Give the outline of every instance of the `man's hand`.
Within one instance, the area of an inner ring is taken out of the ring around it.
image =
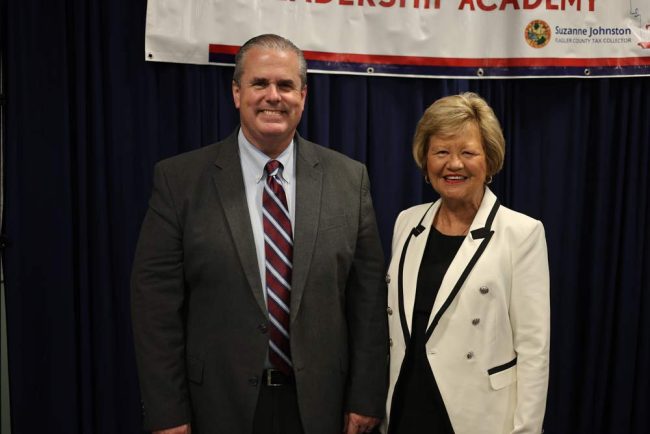
[[[370,417],[365,416],[354,413],[346,413],[344,417],[344,423],[343,432],[346,434],[356,434],[369,433],[379,424],[380,420],[376,418]]]
[[[152,434],[191,434],[191,426],[190,424],[187,424],[179,426],[172,428],[162,430],[154,431],[153,430]]]

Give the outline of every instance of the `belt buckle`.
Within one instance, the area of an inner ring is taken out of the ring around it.
[[[270,368],[266,370],[266,385],[270,387],[278,387],[283,385],[283,383],[282,382],[274,383],[273,381],[273,377],[275,373],[281,374],[281,371],[274,369]]]

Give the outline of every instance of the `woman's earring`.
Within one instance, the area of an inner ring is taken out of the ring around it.
[[[426,175],[425,173],[424,178],[426,184],[430,184],[430,182],[429,178],[427,174]]]
[[[492,183],[493,178],[492,176],[488,176],[486,179],[485,184],[488,185]]]

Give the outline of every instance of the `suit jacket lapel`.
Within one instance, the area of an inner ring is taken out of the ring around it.
[[[232,235],[233,240],[247,280],[255,298],[265,315],[268,314],[261,283],[255,245],[246,198],[240,159],[238,154],[237,131],[226,139],[219,148],[218,154],[214,163],[217,168],[214,172],[213,177],[214,183]]]
[[[301,302],[313,255],[321,211],[321,199],[323,176],[319,161],[314,149],[314,145],[304,140],[296,133],[297,156],[296,161],[296,194],[295,223],[291,301],[291,321],[296,318]]]
[[[459,291],[468,275],[483,252],[492,236],[491,225],[494,214],[498,208],[498,202],[495,195],[486,187],[483,199],[476,215],[470,227],[469,232],[452,261],[444,277],[436,297],[429,320],[429,326],[427,330],[427,338],[431,335],[440,318],[445,312]]]

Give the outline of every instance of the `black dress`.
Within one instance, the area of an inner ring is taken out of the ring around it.
[[[435,298],[444,276],[450,264],[466,236],[450,236],[441,234],[432,225],[419,270],[413,313],[411,336],[392,399],[389,434],[453,434],[453,430],[435,379],[427,359],[425,347],[425,334]]]

